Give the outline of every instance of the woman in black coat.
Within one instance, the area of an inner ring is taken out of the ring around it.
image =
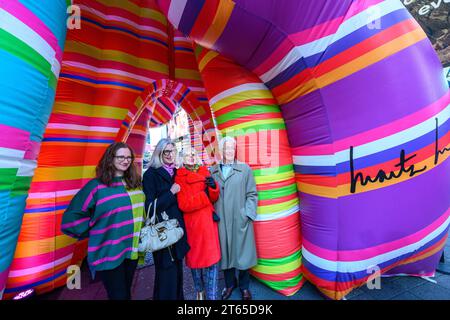
[[[163,139],[158,142],[149,164],[149,168],[145,173],[143,179],[143,186],[146,199],[145,203],[146,211],[157,197],[156,213],[159,221],[162,221],[161,213],[165,211],[170,219],[176,218],[184,231],[183,237],[176,243],[168,248],[153,252],[153,256],[155,265],[154,300],[184,300],[183,287],[183,259],[190,248],[187,241],[185,225],[182,213],[178,207],[176,195],[180,190],[180,186],[174,182],[176,170],[174,165],[176,148],[172,141],[168,139]]]

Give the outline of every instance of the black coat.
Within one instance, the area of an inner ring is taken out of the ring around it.
[[[171,192],[170,189],[174,183],[174,177],[171,177],[169,173],[162,167],[156,169],[150,167],[145,173],[143,177],[143,187],[146,198],[145,205],[145,210],[147,211],[150,204],[153,203],[155,198],[157,199],[156,213],[159,221],[162,221],[161,213],[165,211],[171,220],[174,218],[178,220],[179,224],[184,230],[184,235],[178,242],[170,247],[170,253],[168,248],[153,252],[155,267],[161,267],[166,268],[172,266],[173,264],[172,258],[182,260],[190,248],[187,241],[185,223],[183,217],[183,215],[178,206],[176,195]],[[153,208],[151,208],[150,216],[153,214]]]

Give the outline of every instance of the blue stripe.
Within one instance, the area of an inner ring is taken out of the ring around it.
[[[179,47],[175,46],[174,49],[180,51],[195,52],[191,49],[183,47]]]
[[[96,84],[103,84],[114,85],[133,89],[137,90],[142,91],[144,88],[132,85],[122,83],[113,81],[99,81],[95,80],[85,77],[74,75],[69,74],[61,73],[59,78],[67,78],[80,80]]]
[[[383,28],[377,29],[370,29],[366,26],[363,27],[355,31],[343,38],[327,47],[325,51],[316,54],[306,58],[300,59],[279,74],[273,79],[267,82],[266,85],[271,89],[283,84],[290,79],[308,68],[316,66],[332,58],[340,53],[377,34],[398,23],[411,18],[407,10],[401,9],[380,18]]]
[[[188,88],[182,96],[180,100],[179,101],[180,105],[184,99],[191,90],[189,89]]]
[[[44,138],[43,141],[54,142],[79,142],[98,143],[113,143],[114,141],[115,140],[97,139],[89,139],[71,138]]]
[[[185,34],[190,34],[192,29],[194,25],[197,20],[196,18],[200,13],[204,5],[205,1],[206,0],[197,0],[193,1],[189,1],[189,5],[186,5],[185,9],[179,23],[178,29],[184,33]]]
[[[163,105],[168,113],[171,113],[173,116],[173,113],[170,107],[163,102],[162,100],[158,99],[159,103]]]
[[[128,128],[129,128],[129,123],[127,121],[123,121],[122,124],[123,125]]]
[[[58,44],[62,51],[63,51],[66,38],[67,27],[66,23],[68,15],[66,11],[67,7],[66,0],[43,0],[39,1],[33,0],[20,0],[19,2],[25,6],[49,28],[52,33],[58,41]]]
[[[366,270],[352,273],[335,272],[323,269],[316,266],[309,261],[303,255],[303,260],[302,262],[307,269],[313,274],[324,280],[335,282],[343,282],[356,281],[364,278],[370,275]],[[447,235],[448,228],[432,240],[426,244],[416,251],[407,253],[378,265],[379,269],[383,269],[392,265],[400,261],[405,260],[416,254],[425,250],[429,248],[441,240],[445,236]]]
[[[44,208],[27,209],[26,208],[25,213],[36,213],[45,212],[49,212],[66,209],[69,206],[67,205],[62,205],[60,206],[56,206]]]
[[[64,270],[62,271],[57,273],[47,278],[40,281],[34,282],[23,286],[8,288],[5,291],[5,293],[12,293],[17,292],[17,293],[36,287],[40,285],[54,280],[66,274],[66,270]]]
[[[147,40],[161,44],[166,47],[168,47],[168,44],[156,38],[145,36],[140,35],[132,31],[128,30],[124,28],[111,26],[106,26],[98,22],[88,18],[82,17],[81,16],[81,20],[89,22],[102,28],[108,30],[114,30],[123,32],[133,36],[139,39],[142,39]]]
[[[312,67],[324,62],[364,41],[369,38],[374,36],[403,21],[410,19],[411,17],[407,10],[400,9],[382,17],[380,21],[382,28],[378,29],[377,28],[369,29],[366,25],[330,45],[325,51],[306,58],[305,61],[307,65]]]

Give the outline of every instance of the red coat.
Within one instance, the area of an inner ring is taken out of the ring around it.
[[[216,181],[216,189],[208,188],[209,199],[205,191],[205,177],[210,176],[210,174],[206,167],[200,167],[197,173],[187,170],[185,167],[178,170],[174,181],[179,184],[181,189],[177,195],[179,208],[183,212],[186,227],[186,231],[188,242],[191,248],[186,257],[186,263],[189,268],[206,268],[220,261],[221,256],[217,222],[213,220],[213,203],[218,199],[220,192],[219,186]]]

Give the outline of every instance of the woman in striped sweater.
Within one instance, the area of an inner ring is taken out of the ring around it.
[[[61,229],[63,233],[78,239],[88,238],[88,253],[87,260],[92,273],[99,275],[111,300],[131,300],[130,292],[134,274],[137,264],[139,235],[143,221],[144,195],[141,186],[141,178],[134,164],[134,152],[127,144],[118,142],[109,146],[97,166],[96,171],[96,178],[91,180],[75,195],[63,216]]]

